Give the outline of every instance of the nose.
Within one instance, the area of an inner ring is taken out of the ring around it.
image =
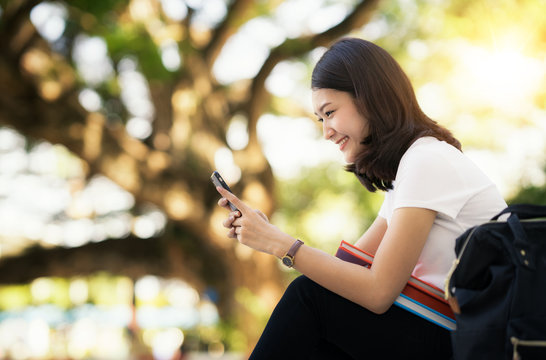
[[[335,133],[334,129],[333,129],[328,125],[326,120],[324,120],[322,126],[323,124],[323,136],[325,140],[329,140]]]

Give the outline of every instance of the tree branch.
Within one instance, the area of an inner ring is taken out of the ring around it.
[[[251,86],[251,93],[255,95],[249,99],[248,107],[250,116],[249,119],[249,131],[251,137],[255,137],[256,125],[258,118],[262,111],[267,100],[267,95],[265,89],[265,81],[275,66],[280,62],[289,58],[297,57],[307,53],[317,47],[327,45],[333,41],[354,29],[362,26],[368,22],[380,0],[362,0],[344,20],[335,26],[323,32],[311,36],[294,39],[288,39],[272,50],[254,79]]]
[[[223,20],[214,30],[211,40],[204,51],[206,62],[209,68],[211,68],[216,60],[226,42],[244,22],[244,15],[254,2],[251,0],[236,0],[231,3],[228,9],[226,17]]]

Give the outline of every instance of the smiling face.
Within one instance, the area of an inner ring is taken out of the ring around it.
[[[364,147],[361,143],[368,134],[368,123],[364,116],[359,112],[354,102],[354,97],[349,93],[332,89],[322,88],[313,90],[312,97],[313,108],[320,121],[322,122],[324,138],[333,142],[339,146],[339,150],[344,154],[344,158],[347,163],[353,163],[358,153],[362,151]]]

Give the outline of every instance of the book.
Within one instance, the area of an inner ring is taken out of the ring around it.
[[[413,276],[411,276],[409,281],[393,304],[403,308],[423,318],[449,330],[456,330],[456,325],[455,316],[447,301],[444,298],[444,292],[435,286],[419,279]],[[344,241],[342,241],[336,253],[336,257],[346,261],[370,268],[373,262],[374,256]]]

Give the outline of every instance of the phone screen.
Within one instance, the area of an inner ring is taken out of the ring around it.
[[[220,186],[229,191],[229,192],[233,192],[231,190],[218,171],[214,171],[211,176],[211,180],[214,185],[216,186]],[[228,202],[228,203],[230,207],[233,211],[238,211],[238,209],[230,202]]]

